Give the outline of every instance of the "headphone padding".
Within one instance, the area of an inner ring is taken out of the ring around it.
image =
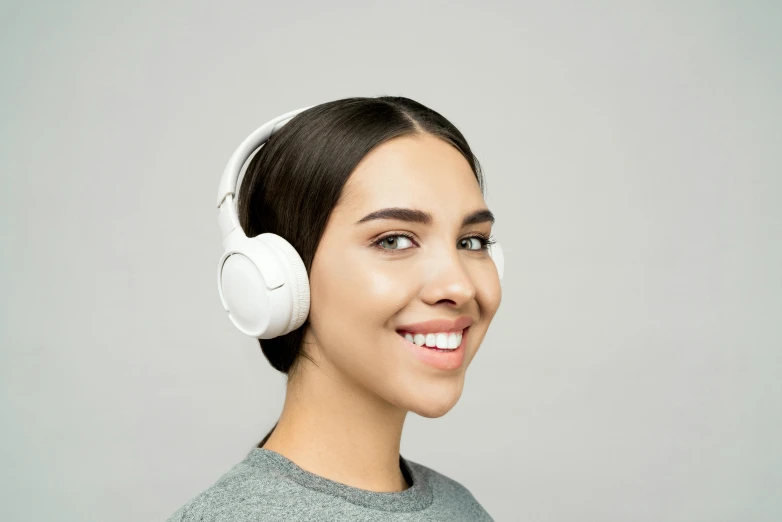
[[[494,244],[490,246],[489,251],[491,257],[495,264],[498,274],[500,280],[502,280],[504,271],[504,254],[501,246],[499,242],[495,242]]]
[[[288,333],[300,327],[305,321],[309,313],[310,301],[310,291],[308,275],[302,259],[294,247],[286,240],[277,234],[265,233],[257,237],[263,240],[280,255],[282,264],[288,274],[286,280],[292,284],[292,304],[293,308],[289,325],[284,334]]]

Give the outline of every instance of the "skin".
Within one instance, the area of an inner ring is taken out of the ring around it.
[[[491,235],[491,221],[461,228],[464,215],[487,207],[470,166],[457,149],[439,138],[426,134],[393,138],[371,151],[356,167],[329,219],[310,270],[311,306],[303,347],[318,365],[302,357],[294,375],[289,379],[281,420],[263,448],[280,453],[307,471],[347,485],[376,492],[404,491],[408,486],[399,467],[400,440],[408,410],[428,418],[438,418],[452,409],[462,394],[466,371],[476,354],[502,298],[496,266],[477,239],[461,241],[476,234]],[[410,353],[396,329],[401,325],[440,318],[452,319],[467,314],[474,321],[468,333],[464,362],[459,369],[446,371],[429,366]],[[431,225],[384,219],[354,224],[368,214],[387,207],[404,207],[429,212],[433,219]],[[397,236],[380,242],[388,233],[410,233],[414,239]]]

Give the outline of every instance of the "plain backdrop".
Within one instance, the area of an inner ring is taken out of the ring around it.
[[[284,396],[284,377],[269,366],[256,342],[232,327],[217,296],[216,268],[221,249],[215,200],[222,170],[237,144],[261,123],[293,109],[351,96],[402,95],[443,113],[464,133],[485,168],[488,205],[498,218],[494,231],[507,256],[502,304],[469,371],[461,401],[442,419],[408,416],[401,453],[462,483],[499,521],[782,521],[782,102],[782,9],[779,2],[332,2],[4,2],[0,10],[0,131],[2,294],[0,369],[0,519],[7,521],[161,521],[239,462],[277,420]]]

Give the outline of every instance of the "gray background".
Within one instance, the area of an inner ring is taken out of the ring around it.
[[[3,3],[0,15],[0,167],[2,174],[2,350],[0,354],[0,520],[119,521],[162,520],[243,458],[276,421],[282,405],[285,379],[268,365],[254,340],[236,331],[222,311],[216,288],[216,266],[221,249],[215,206],[217,184],[228,157],[241,140],[261,123],[292,109],[350,96],[405,95],[439,110],[463,131],[486,169],[487,197],[506,256],[503,303],[467,376],[461,402],[440,420],[409,416],[401,453],[463,483],[498,521],[777,521],[782,519],[782,344],[780,168],[782,161],[782,11],[778,2],[556,2],[321,2],[302,3],[97,2]]]

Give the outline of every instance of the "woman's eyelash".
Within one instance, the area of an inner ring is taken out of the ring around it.
[[[392,237],[406,237],[413,241],[415,239],[412,235],[405,233],[391,233],[379,238],[373,242],[374,246],[382,250],[389,252],[393,252],[396,250],[404,251],[409,249],[385,249],[378,245],[385,240]],[[493,236],[486,236],[482,234],[475,234],[461,239],[470,239],[475,238],[481,240],[481,250],[487,250],[489,246],[496,243],[496,242]]]

